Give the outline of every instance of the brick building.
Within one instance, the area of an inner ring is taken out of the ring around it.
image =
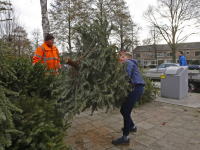
[[[177,64],[179,62],[178,51],[183,51],[185,58],[186,56],[187,64],[191,64],[192,61],[198,59],[200,59],[200,42],[192,42],[190,43],[181,43],[177,49],[176,56],[176,60]],[[147,45],[143,46],[137,46],[134,50],[134,59],[137,59],[138,61],[145,60],[144,63],[145,66],[151,65],[154,59],[155,61],[155,50],[154,45]],[[166,44],[159,44],[161,45],[156,45],[157,52],[157,56],[158,64],[167,63],[172,63],[172,51],[170,47]]]

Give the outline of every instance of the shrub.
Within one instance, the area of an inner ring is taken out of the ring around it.
[[[197,60],[194,60],[190,63],[193,64],[200,65],[200,59],[195,59]]]
[[[150,102],[156,98],[156,94],[157,96],[159,92],[159,88],[156,87],[154,83],[151,83],[153,82],[149,79],[147,79],[144,75],[143,77],[142,71],[140,68],[141,73],[146,84],[144,87],[144,90],[142,95],[138,101],[137,102],[135,106],[136,107],[147,102]]]

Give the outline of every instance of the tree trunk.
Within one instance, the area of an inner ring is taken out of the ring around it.
[[[177,63],[176,60],[176,47],[174,46],[172,46],[172,53],[173,59],[173,63]]]
[[[42,21],[43,35],[43,36],[45,40],[45,35],[50,32],[50,27],[48,18],[47,9],[47,0],[40,0],[41,9]]]
[[[69,31],[68,35],[69,33],[68,38],[68,42],[69,48],[70,58],[71,56],[71,50],[72,52],[71,47],[71,27],[72,29],[71,24],[71,13],[70,15],[71,11],[71,1],[69,1],[69,13],[68,20],[69,24],[68,29],[69,27]]]

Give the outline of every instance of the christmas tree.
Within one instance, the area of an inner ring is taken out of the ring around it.
[[[12,142],[10,141],[12,140],[11,135],[13,134],[17,134],[21,133],[20,131],[16,130],[14,125],[13,122],[13,116],[15,112],[22,112],[22,110],[13,105],[9,100],[9,96],[14,95],[18,95],[18,93],[13,91],[9,89],[8,85],[4,81],[11,77],[16,79],[16,77],[14,74],[14,70],[9,66],[5,60],[5,58],[9,56],[7,53],[8,52],[8,48],[4,42],[0,41],[0,149],[4,149],[6,147],[10,146]]]
[[[12,145],[5,149],[10,150],[15,150],[13,149],[22,150],[61,150],[67,149],[67,146],[64,144],[63,139],[65,136],[65,131],[67,128],[67,124],[63,125],[63,122],[62,122],[64,114],[62,114],[62,110],[60,110],[57,102],[60,97],[60,92],[62,92],[60,87],[59,80],[63,78],[56,75],[54,70],[47,70],[45,65],[37,62],[33,67],[31,64],[31,60],[27,58],[21,58],[10,59],[9,64],[14,69],[16,78],[8,77],[7,82],[7,86],[14,91],[20,94],[15,96],[10,96],[9,99],[14,105],[23,110],[23,113],[15,113],[14,123],[16,128],[24,133],[21,135],[12,135]]]
[[[68,119],[72,118],[75,114],[79,113],[84,110],[91,107],[92,108],[92,112],[99,109],[103,109],[104,107],[111,108],[116,107],[120,107],[125,98],[127,91],[130,87],[128,81],[125,77],[127,76],[126,70],[126,66],[119,63],[119,60],[115,45],[109,44],[109,36],[116,27],[107,21],[106,17],[97,17],[98,19],[94,20],[89,24],[80,24],[76,26],[76,29],[79,34],[77,37],[76,48],[77,49],[75,61],[68,59],[66,63],[72,66],[67,71],[67,75],[63,82],[65,89],[62,94],[61,99],[63,106],[63,110],[65,110],[68,115]]]

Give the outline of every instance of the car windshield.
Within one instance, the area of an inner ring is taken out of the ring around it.
[[[173,66],[177,66],[174,64],[166,64],[166,67]]]
[[[158,68],[165,68],[165,64],[161,64]]]

